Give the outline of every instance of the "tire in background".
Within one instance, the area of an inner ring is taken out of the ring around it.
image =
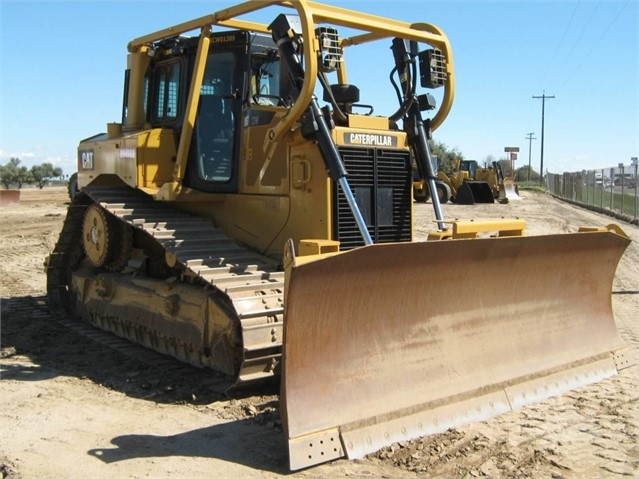
[[[73,173],[69,179],[68,186],[67,184],[68,194],[70,199],[73,199],[74,197],[78,192],[78,188],[77,173]]]

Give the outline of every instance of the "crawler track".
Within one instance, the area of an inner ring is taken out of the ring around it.
[[[156,201],[141,191],[127,187],[113,188],[88,187],[77,195],[70,206],[58,241],[49,261],[47,276],[47,290],[50,308],[59,321],[77,316],[77,301],[72,286],[73,272],[83,265],[82,224],[87,208],[95,203],[119,220],[126,223],[156,249],[161,248],[182,282],[200,290],[209,290],[217,303],[224,303],[241,335],[240,365],[235,373],[238,384],[267,379],[278,374],[282,338],[284,273],[277,270],[277,266],[236,243],[206,219],[192,216],[166,204]],[[208,366],[206,352],[199,343],[189,344],[148,329],[143,323],[110,317],[87,319],[94,325],[197,366]],[[121,274],[140,274],[133,267]]]
[[[47,306],[47,298],[43,295],[39,295],[31,291],[26,292],[18,291],[10,299],[3,299],[3,313],[10,315],[13,321],[44,324],[54,321],[71,334],[74,339],[63,339],[62,342],[77,343],[79,338],[96,344],[90,347],[95,351],[98,345],[159,371],[163,377],[179,377],[183,384],[194,385],[205,388],[207,397],[218,395],[223,396],[233,389],[234,381],[227,376],[210,370],[210,374],[204,375],[202,369],[198,369],[160,353],[146,348],[106,331],[100,330],[89,324],[69,316],[51,315],[51,308]],[[58,334],[58,330],[52,331],[47,329],[47,334]]]

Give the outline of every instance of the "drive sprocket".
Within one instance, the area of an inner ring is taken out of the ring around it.
[[[121,271],[127,263],[132,249],[132,231],[130,226],[121,222],[98,204],[94,203],[88,207],[84,217],[82,235],[84,250],[89,261],[92,266],[114,272]]]

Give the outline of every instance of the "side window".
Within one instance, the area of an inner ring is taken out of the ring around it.
[[[121,122],[123,125],[126,124],[127,120],[128,111],[127,107],[129,91],[130,79],[130,69],[125,69],[124,85],[123,94],[122,115]]]
[[[144,79],[143,105],[144,110],[145,114],[145,118],[148,118],[149,110],[148,105],[149,97],[150,79],[148,74],[147,74]]]
[[[135,95],[135,92],[131,92],[130,84],[131,70],[127,68],[125,71],[123,96],[122,113],[121,123],[124,125],[128,123],[129,112],[128,107],[129,99],[129,95]],[[150,90],[152,74],[152,70],[147,70],[144,79],[142,97],[136,99],[142,102],[143,113],[146,120],[149,121],[149,112]]]
[[[181,65],[179,61],[172,61],[168,63],[159,64],[156,69],[154,77],[155,107],[153,114],[153,120],[158,121],[164,121],[173,120],[177,117],[179,105],[178,103],[180,83],[180,67]]]
[[[225,183],[230,181],[233,175],[233,155],[235,143],[235,137],[234,133],[235,125],[233,106],[235,55],[230,52],[210,53],[206,67],[199,102],[195,136],[197,145],[198,177],[202,180],[218,183]]]
[[[282,106],[289,105],[295,100],[290,93],[294,91],[287,73],[283,70],[283,66],[275,54],[267,54],[265,55],[254,55],[251,60],[251,100],[254,104],[270,106]]]
[[[280,74],[279,61],[275,58],[253,56],[252,60],[251,93],[251,97],[253,102],[260,105],[268,105],[266,106],[277,105],[280,101]]]

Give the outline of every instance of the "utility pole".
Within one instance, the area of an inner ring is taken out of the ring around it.
[[[542,99],[542,112],[541,135],[541,148],[540,171],[540,186],[543,186],[543,176],[544,178],[543,170],[544,148],[544,129],[545,107],[545,99],[554,99],[556,96],[545,96],[545,90],[541,96],[533,96],[532,99]]]
[[[536,140],[536,138],[533,138],[534,132],[533,134],[532,132],[527,134],[526,139],[530,140],[529,141],[529,157],[528,168],[527,183],[530,184],[530,180],[531,162],[531,144],[532,140]]]

